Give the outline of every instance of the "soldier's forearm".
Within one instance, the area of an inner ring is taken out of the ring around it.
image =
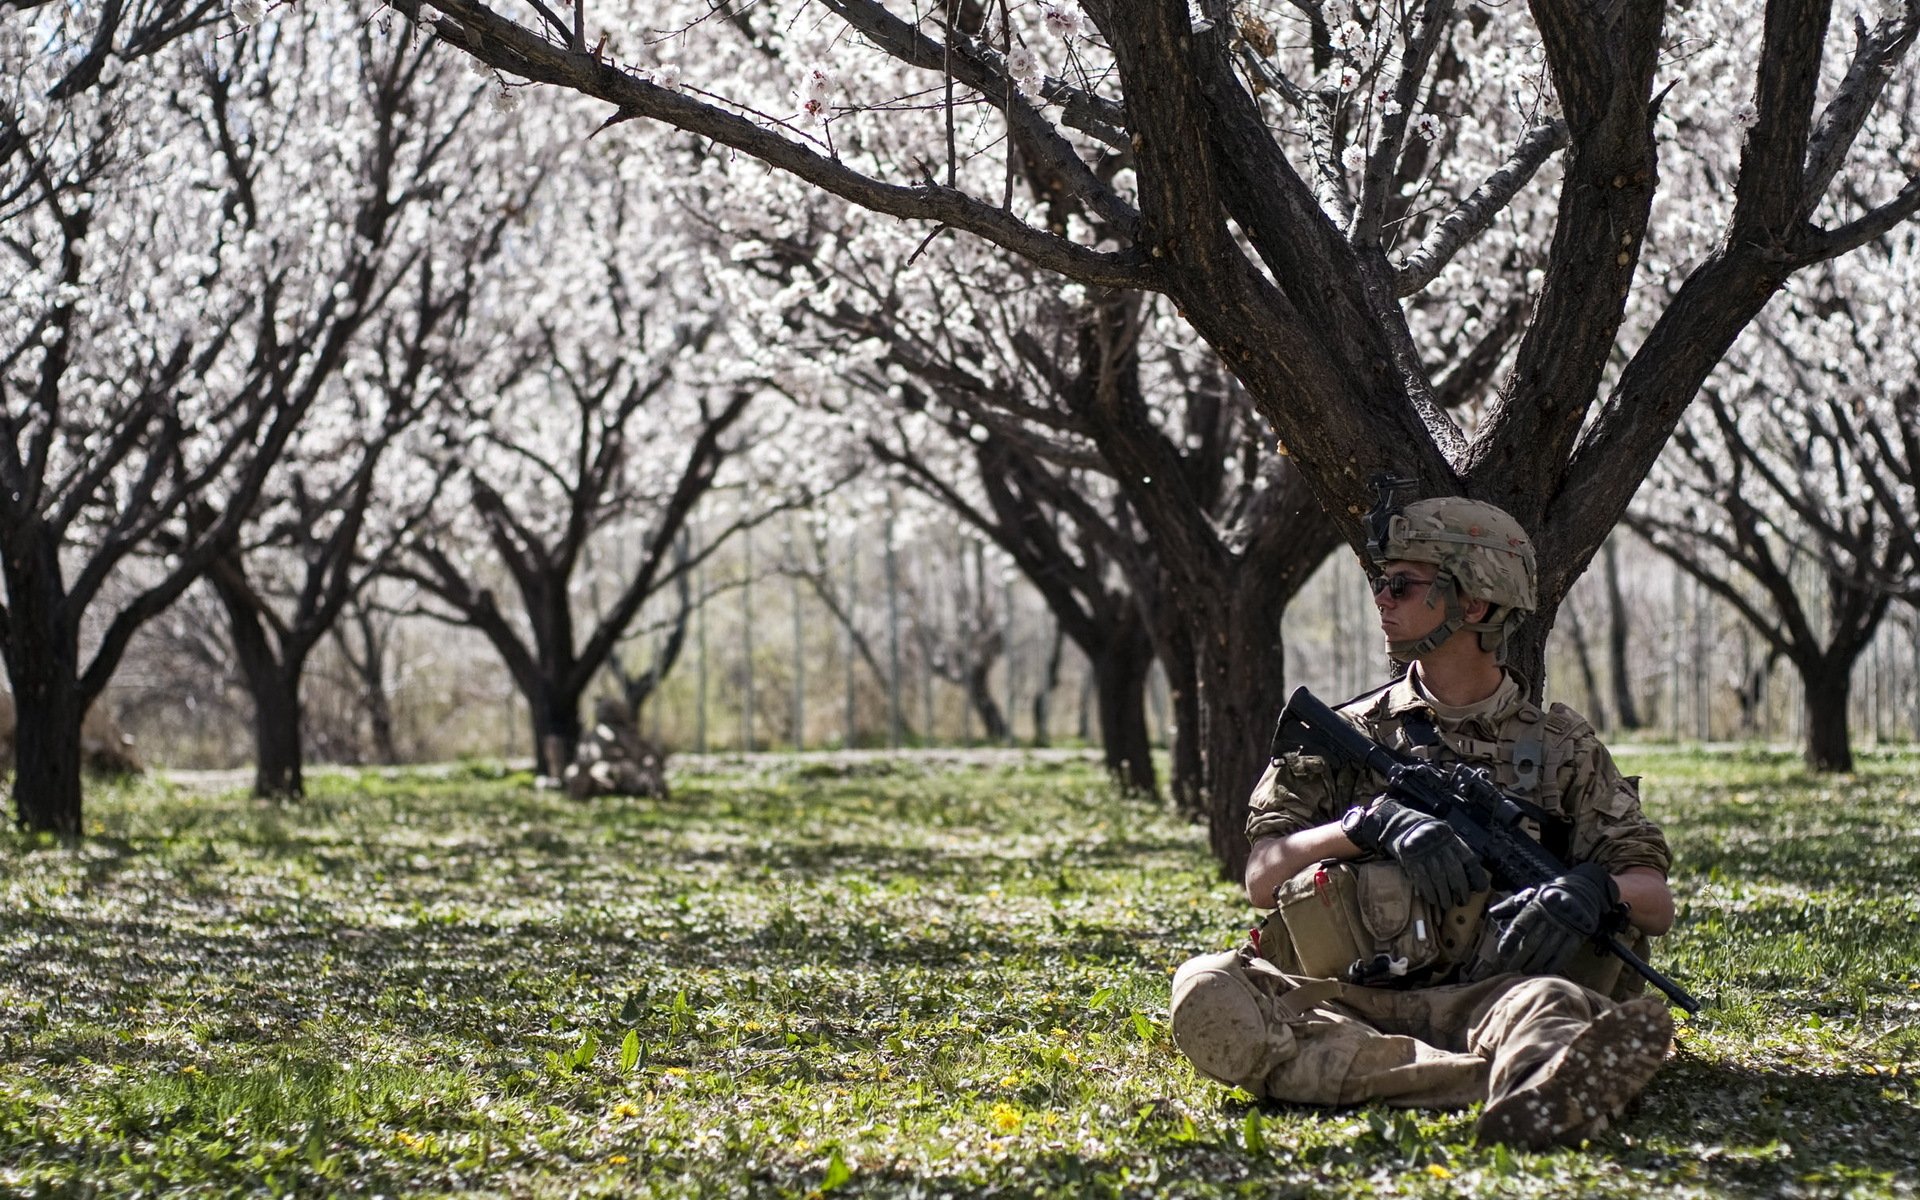
[[[1362,852],[1342,832],[1338,822],[1333,822],[1310,828],[1284,837],[1259,839],[1252,846],[1245,875],[1245,885],[1249,902],[1259,908],[1272,908],[1274,888],[1311,864],[1332,858],[1347,859],[1358,857]]]
[[[1629,920],[1636,928],[1651,936],[1664,935],[1672,926],[1675,915],[1674,900],[1665,876],[1650,866],[1629,867],[1611,877],[1619,888],[1621,900],[1629,906]]]

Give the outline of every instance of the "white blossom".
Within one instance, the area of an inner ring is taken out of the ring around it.
[[[1367,155],[1366,147],[1358,144],[1351,144],[1342,151],[1341,158],[1342,165],[1349,171],[1359,171],[1365,166]]]
[[[1436,140],[1442,131],[1442,123],[1436,115],[1431,113],[1421,113],[1415,117],[1412,123],[1413,132],[1422,139],[1428,142]]]
[[[1078,7],[1071,3],[1053,3],[1042,6],[1043,23],[1050,33],[1064,40],[1070,40],[1083,34],[1085,29],[1085,17]]]
[[[1044,69],[1037,55],[1028,47],[1016,46],[1009,53],[1006,60],[1008,72],[1023,93],[1033,96],[1039,92],[1044,80]]]

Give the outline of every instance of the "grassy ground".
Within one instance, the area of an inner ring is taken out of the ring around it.
[[[1713,1003],[1633,1116],[1585,1150],[1526,1156],[1471,1145],[1471,1114],[1415,1115],[1374,1108],[1327,1114],[1264,1107],[1198,1078],[1168,1047],[1164,1013],[1170,972],[1186,955],[1240,939],[1248,910],[1214,875],[1195,831],[1109,791],[1085,765],[766,764],[680,777],[671,803],[573,805],[514,777],[331,777],[294,809],[140,784],[90,800],[95,836],[76,849],[0,834],[0,1194],[1035,1195],[1912,1196],[1920,1175],[1920,790],[1917,759],[1870,759],[1846,782],[1805,779],[1789,759],[1629,754],[1679,851],[1683,922],[1659,958]]]

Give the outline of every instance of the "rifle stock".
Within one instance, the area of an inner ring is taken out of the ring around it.
[[[1274,734],[1274,752],[1286,744],[1371,770],[1387,780],[1382,794],[1445,822],[1486,865],[1498,890],[1517,891],[1557,877],[1568,867],[1520,827],[1525,813],[1484,771],[1464,764],[1439,765],[1408,757],[1379,744],[1304,688],[1292,692]],[[1689,992],[1634,953],[1605,928],[1591,940],[1597,948],[1613,955],[1691,1015],[1698,1015],[1701,1005]]]

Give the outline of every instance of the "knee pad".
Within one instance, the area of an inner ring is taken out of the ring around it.
[[[1292,1045],[1292,1032],[1286,1025],[1269,1020],[1268,1008],[1253,985],[1245,978],[1234,952],[1197,957],[1180,967],[1173,981],[1170,1019],[1173,1041],[1202,1075],[1261,1094],[1261,1081]]]

